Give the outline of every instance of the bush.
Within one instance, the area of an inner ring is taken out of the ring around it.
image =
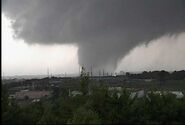
[[[99,119],[98,113],[95,112],[89,109],[83,108],[85,107],[81,107],[79,108],[75,111],[72,119],[70,123],[70,120],[69,123],[76,124],[100,124],[101,122],[100,117]]]

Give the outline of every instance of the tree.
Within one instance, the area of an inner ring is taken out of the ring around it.
[[[52,89],[52,97],[53,101],[59,97],[60,93],[60,89],[59,88],[54,86]]]
[[[9,101],[8,96],[9,96],[7,88],[3,85],[2,86],[2,90],[1,94],[2,92],[1,99],[2,109],[2,113],[6,112],[9,108]]]
[[[163,70],[161,71],[160,71],[158,75],[158,79],[160,83],[160,85],[164,84],[166,79],[166,77],[169,73]]]
[[[92,103],[91,102],[92,107],[99,115],[102,120],[103,123],[107,123],[107,120],[109,123],[108,113],[112,107],[111,105],[110,107],[110,97],[108,91],[108,87],[105,85],[101,84],[97,86],[93,86],[92,90],[92,94],[90,95],[90,99]]]
[[[69,119],[69,123],[71,122],[73,124],[100,124],[101,122],[101,121],[97,113],[89,109],[87,109],[83,107],[79,107],[74,114],[72,120],[70,121]]]
[[[89,73],[86,73],[85,69],[83,66],[82,69],[80,79],[80,88],[83,95],[87,95],[88,94],[89,80]]]

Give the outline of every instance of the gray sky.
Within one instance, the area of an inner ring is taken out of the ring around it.
[[[176,1],[172,0],[147,0],[100,0],[52,0],[3,0],[3,14],[12,21],[11,23],[12,33],[14,36],[13,41],[19,41],[20,38],[28,48],[38,46],[43,49],[47,47],[48,53],[45,53],[45,58],[59,62],[57,63],[50,61],[51,65],[57,69],[65,69],[63,68],[56,68],[60,63],[60,54],[57,54],[51,48],[59,47],[67,48],[71,47],[70,49],[66,49],[70,54],[64,54],[65,58],[72,56],[71,62],[64,66],[66,71],[68,66],[70,72],[78,72],[78,64],[82,66],[83,64],[88,70],[92,66],[96,73],[99,69],[111,72],[121,69],[131,71],[146,70],[165,69],[167,70],[184,69],[184,51],[185,13],[185,2],[181,0]],[[40,65],[38,66],[39,62],[32,66],[32,72],[37,69],[41,65],[47,67],[45,62],[40,61]],[[36,57],[31,57],[34,63],[35,59],[41,52],[37,53],[33,50],[29,50],[34,52]],[[54,55],[58,55],[54,58],[50,58]],[[12,67],[16,69],[16,63]],[[22,52],[26,54],[27,49]],[[8,67],[5,61],[4,65]],[[75,66],[72,69],[71,65]],[[5,39],[3,43],[7,42]],[[26,74],[27,71],[22,72]],[[62,53],[59,50],[58,53]],[[65,62],[63,58],[63,64]],[[8,58],[7,55],[5,60]]]
[[[121,69],[122,70],[126,72],[128,71],[131,72],[136,72],[156,70],[165,70],[169,71],[180,70],[185,69],[185,32],[175,36],[177,35],[169,36],[164,36],[155,40],[153,40],[147,45],[143,44],[133,49],[126,57],[122,59],[116,70],[118,73]]]

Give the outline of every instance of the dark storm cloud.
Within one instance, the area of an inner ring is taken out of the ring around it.
[[[114,71],[119,60],[127,54],[133,48],[140,44],[162,36],[166,34],[177,34],[185,31],[185,4],[184,0],[4,0],[3,5],[3,11],[7,17],[13,20],[12,24],[17,38],[23,39],[28,43],[50,44],[59,43],[63,44],[66,43],[74,43],[78,45],[78,50],[79,64],[87,67],[88,68],[92,66],[95,69],[104,69],[107,71]]]

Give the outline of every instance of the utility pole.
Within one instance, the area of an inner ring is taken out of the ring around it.
[[[34,84],[36,83],[32,82],[32,89],[35,90],[35,85]]]
[[[71,96],[71,90],[69,88],[68,92],[69,90],[69,96]]]
[[[101,70],[99,70],[99,78],[101,75]]]
[[[79,77],[81,74],[81,66],[79,66]]]
[[[4,81],[5,78],[4,71],[3,74],[2,78]]]
[[[49,68],[47,68],[47,75],[49,79]]]
[[[91,78],[93,76],[92,69],[92,65],[91,68]]]
[[[49,79],[49,68],[47,68],[47,72],[48,78],[48,86],[50,82]]]

